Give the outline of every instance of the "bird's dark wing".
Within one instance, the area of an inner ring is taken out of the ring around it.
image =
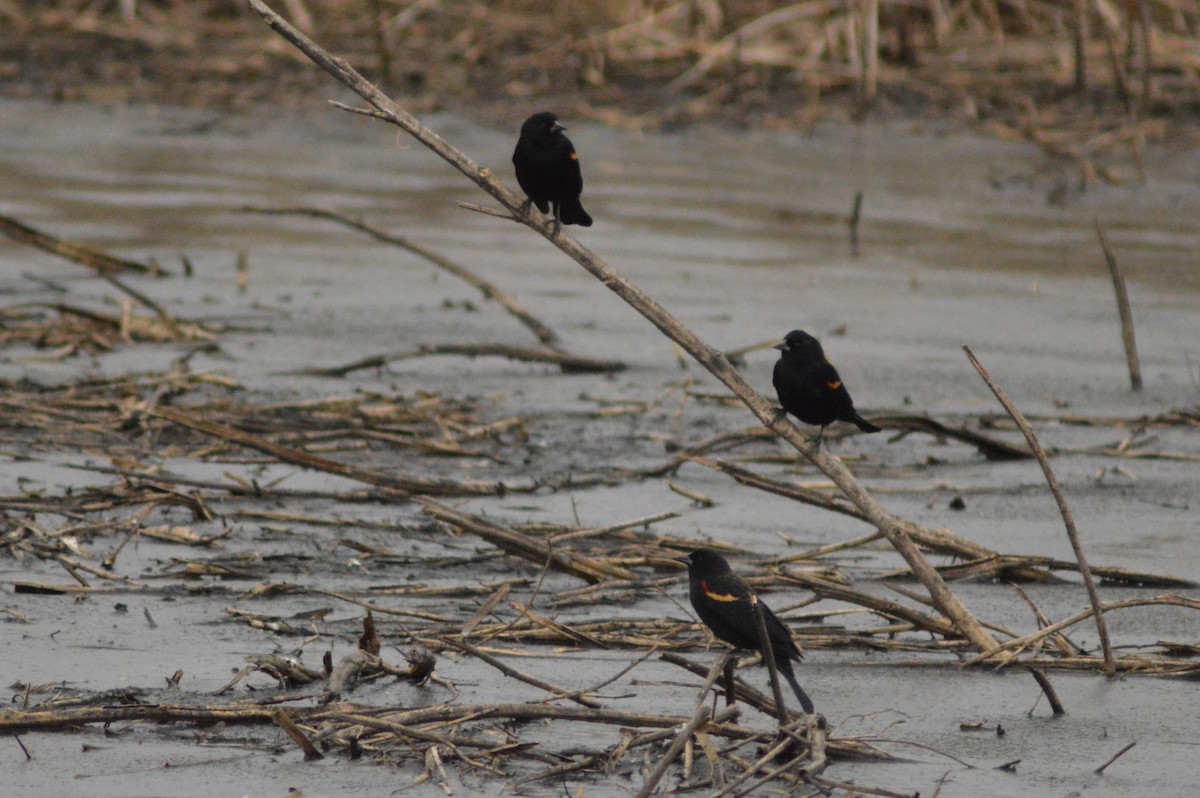
[[[719,604],[727,604],[739,602],[748,602],[753,592],[743,580],[731,574],[725,574],[700,580],[700,586],[707,598]]]
[[[815,381],[819,386],[820,390],[827,395],[835,398],[835,401],[843,401],[847,404],[851,404],[850,397],[836,368],[826,360],[814,366]]]
[[[579,157],[573,144],[564,135],[562,151],[564,156],[562,160],[564,175],[564,194],[577,196],[582,192],[583,184],[582,174]]]

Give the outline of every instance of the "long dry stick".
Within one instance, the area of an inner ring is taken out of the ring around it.
[[[1115,661],[1094,579],[1086,559],[1074,520],[1044,451],[1027,420],[978,360],[968,346],[963,346],[964,351],[971,363],[1010,416],[1021,430],[1043,471],[1050,489],[1056,500],[1088,594],[1104,654],[1105,672],[1110,677],[1115,674]]]
[[[259,0],[247,0],[269,26],[369,104],[370,109],[358,109],[335,102],[335,106],[385,121],[402,128],[503,205],[516,219],[540,233],[650,321],[729,388],[768,427],[782,437],[827,475],[889,540],[929,592],[937,606],[979,652],[994,649],[996,641],[949,588],[912,541],[898,518],[884,510],[855,478],[840,459],[820,449],[787,420],[777,415],[773,405],[756,392],[721,352],[709,346],[648,295],[567,234],[555,229],[554,222],[528,208],[486,168],[481,167],[401,108],[343,60],[328,53]]]
[[[396,500],[409,500],[422,504],[427,512],[440,520],[479,536],[506,552],[540,564],[550,559],[552,567],[591,582],[597,582],[609,578],[633,579],[635,575],[623,568],[608,565],[599,559],[562,551],[553,551],[550,543],[443,505],[421,494],[430,493],[445,493],[451,482],[395,476],[389,473],[339,462],[280,445],[234,428],[195,417],[176,408],[160,407],[153,410],[153,415],[212,436],[267,453],[283,461],[378,486]],[[476,494],[497,492],[495,484],[471,482],[453,484]]]
[[[316,761],[324,758],[323,754],[317,749],[295,722],[291,719],[286,710],[279,708],[274,714],[274,720],[293,740],[302,750],[304,754],[305,761]]]
[[[1130,377],[1132,390],[1140,391],[1143,386],[1135,340],[1133,318],[1124,276],[1110,247],[1104,230],[1097,217],[1095,224],[1106,262],[1112,278],[1120,319],[1122,336]]]
[[[350,713],[367,717],[380,717],[389,722],[406,726],[498,718],[514,720],[560,720],[632,727],[672,728],[688,722],[690,717],[545,704],[441,705],[412,709],[396,710],[392,708],[366,709],[358,705],[342,703],[323,707],[293,707],[288,713],[294,721],[311,724]],[[0,734],[6,735],[28,731],[47,731],[74,728],[84,724],[140,721],[161,722],[275,724],[275,706],[258,703],[240,702],[226,705],[149,704],[25,710],[11,709],[0,710]],[[744,739],[754,736],[756,732],[738,727],[720,729],[719,734],[735,739]]]
[[[1135,740],[1125,746],[1106,762],[1095,770],[1094,772],[1101,775],[1111,764],[1130,750],[1137,745],[1137,740]]]
[[[590,708],[601,708],[600,704],[590,699],[575,695],[569,690],[521,672],[464,640],[458,640],[447,637],[442,639],[443,643],[471,655],[495,668],[505,675],[552,693]]]
[[[9,216],[0,215],[0,232],[14,240],[31,245],[90,268],[101,274],[112,274],[127,270],[147,274],[165,274],[161,269],[131,260],[114,257],[105,253],[63,240],[28,226]]]
[[[777,710],[778,723],[780,727],[785,726],[789,719],[789,714],[784,701],[772,643],[766,625],[763,606],[756,593],[751,595],[751,601],[754,612],[757,633],[760,645],[761,655],[768,670],[769,680]]]
[[[995,654],[1005,650],[1010,651],[1023,650],[1043,639],[1083,621],[1094,612],[1091,607],[1074,615],[1038,630],[1024,637],[1006,641],[994,651],[985,652],[961,664],[965,666],[974,665],[989,659]],[[1158,606],[1167,605],[1184,607],[1195,610],[1200,610],[1200,600],[1174,594],[1166,594],[1153,597],[1119,600],[1101,603],[1102,611],[1107,612],[1112,610],[1143,606]]]
[[[757,761],[747,766],[740,775],[711,796],[711,798],[722,798],[752,778],[758,771],[794,743],[790,737],[782,736],[775,740],[772,746],[763,753]]]
[[[878,77],[878,54],[879,4],[878,0],[861,0],[861,72],[859,78],[859,114],[865,114],[874,100],[877,91]]]
[[[229,426],[207,420],[173,407],[160,406],[150,411],[152,415],[211,436],[234,442],[242,446],[260,451],[286,462],[399,492],[438,495],[485,495],[500,492],[526,492],[537,488],[532,483],[506,484],[499,486],[495,483],[470,481],[458,482],[417,477],[410,477],[340,462],[272,442]]]
[[[1066,714],[1066,710],[1051,683],[1043,670],[1037,667],[1031,666],[1026,668],[1041,688],[1046,696],[1051,707],[1052,713],[1056,716],[1060,716]]]
[[[495,343],[481,344],[446,344],[423,346],[413,351],[388,353],[368,356],[343,365],[328,367],[308,367],[289,372],[293,374],[328,377],[342,377],[356,370],[380,368],[396,361],[439,355],[461,355],[470,357],[491,356],[502,357],[520,361],[556,365],[565,373],[610,373],[625,370],[626,364],[621,361],[608,360],[567,353],[556,347],[543,349]]]
[[[739,679],[725,680],[727,703],[732,704],[731,699],[738,699],[765,714],[776,716],[779,710],[777,706],[773,704],[772,699]],[[671,652],[663,652],[660,657],[662,661],[679,666],[696,675],[702,676],[709,672],[701,665],[691,661],[681,655]],[[736,665],[736,658],[731,657],[724,661],[727,668]]]
[[[654,790],[668,768],[678,755],[692,735],[711,718],[712,711],[708,703],[702,700],[688,724],[677,735],[646,779],[643,785],[636,795],[636,798],[647,798]],[[714,678],[719,669],[714,668],[713,674]]]

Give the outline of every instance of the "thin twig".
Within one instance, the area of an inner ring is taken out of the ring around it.
[[[1066,714],[1066,711],[1044,670],[1030,665],[1027,669],[1041,688],[1046,696],[1054,715],[1059,716]]]
[[[859,228],[861,217],[861,212],[864,195],[860,189],[855,195],[850,216],[848,222],[850,241],[851,256],[855,258],[859,256],[860,249],[859,244],[860,240],[859,233]]]
[[[314,761],[324,759],[324,755],[317,749],[295,722],[291,718],[283,708],[276,710],[273,717],[277,725],[284,730],[302,750],[306,761]]]
[[[734,661],[734,654],[730,651],[725,651],[721,655],[710,669],[708,674],[698,693],[697,702],[697,707],[705,703],[707,699],[707,693],[726,670],[729,664]]]
[[[840,782],[814,775],[809,777],[812,783],[827,790],[836,789],[844,790],[849,795],[875,795],[884,798],[918,798],[919,793],[899,793],[879,788],[867,787],[856,783]]]
[[[998,646],[996,650],[982,653],[962,663],[965,666],[975,665],[988,660],[995,654],[1003,650],[1008,651],[1022,650],[1049,636],[1083,621],[1093,614],[1093,609],[1089,607],[1082,611],[1021,638],[1010,640]],[[1101,608],[1103,612],[1142,606],[1157,606],[1166,605],[1186,607],[1195,610],[1200,610],[1200,601],[1180,595],[1166,594],[1153,597],[1118,600],[1102,603]]]
[[[1115,664],[1111,645],[1092,573],[1088,566],[1074,520],[1044,451],[1027,420],[976,358],[968,346],[963,346],[964,351],[972,364],[996,397],[1021,430],[1043,471],[1050,489],[1056,500],[1090,600],[1104,656],[1106,674],[1111,677],[1115,674]]]
[[[9,216],[0,215],[0,232],[17,241],[28,244],[90,268],[101,274],[111,274],[127,270],[147,274],[160,275],[164,273],[161,269],[131,260],[119,258],[55,237],[26,225]]]
[[[668,768],[678,755],[694,732],[708,721],[713,711],[707,702],[701,701],[689,723],[685,726],[675,738],[659,760],[654,769],[647,777],[645,782],[636,795],[636,798],[647,798],[654,790]],[[714,679],[719,670],[714,668],[713,675]]]
[[[759,639],[761,655],[768,670],[769,678],[777,710],[777,717],[780,728],[788,723],[789,715],[784,700],[771,640],[766,625],[762,602],[758,598],[757,594],[752,594],[751,601],[753,607],[757,632]]]
[[[1121,325],[1122,339],[1126,355],[1132,390],[1141,391],[1143,386],[1134,332],[1134,326],[1127,288],[1123,274],[1109,245],[1104,229],[1097,218],[1095,225],[1108,268],[1112,278]]]
[[[1094,772],[1098,774],[1103,774],[1104,771],[1120,757],[1137,745],[1137,741],[1135,740],[1125,746],[1106,762],[1095,770]]]
[[[470,357],[502,357],[518,361],[556,365],[565,373],[610,373],[625,370],[626,364],[621,361],[608,360],[567,353],[558,348],[547,349],[517,346],[497,343],[479,344],[439,344],[422,346],[415,350],[367,356],[343,365],[327,367],[306,367],[286,372],[295,375],[330,377],[342,377],[356,370],[381,368],[392,362],[433,356],[456,355]]]

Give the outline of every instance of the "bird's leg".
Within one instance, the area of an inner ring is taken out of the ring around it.
[[[732,706],[736,704],[736,693],[735,678],[736,658],[730,657],[727,661],[723,670],[723,680],[726,696],[726,706]]]
[[[825,425],[821,425],[816,436],[811,440],[814,442],[816,449],[820,449],[823,442],[823,436],[825,429]]]
[[[532,198],[527,198],[521,205],[519,211],[522,218],[528,219],[533,202]]]
[[[775,407],[773,410],[773,415],[769,426],[773,426],[785,418],[788,412],[782,407]]]
[[[554,226],[552,236],[552,238],[557,236],[560,232],[562,227],[561,216],[561,207],[559,203],[553,203]]]

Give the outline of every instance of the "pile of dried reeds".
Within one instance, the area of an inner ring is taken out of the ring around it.
[[[21,685],[19,703],[0,712],[0,733],[72,729],[91,723],[150,722],[196,728],[218,722],[280,726],[311,758],[325,750],[421,764],[423,779],[446,780],[444,761],[522,782],[576,772],[603,773],[641,756],[642,794],[648,794],[680,755],[685,786],[717,786],[716,796],[772,780],[836,788],[820,774],[829,756],[880,755],[862,740],[828,739],[820,717],[798,718],[743,684],[716,684],[720,670],[678,656],[705,643],[699,624],[601,609],[684,590],[676,555],[711,541],[654,532],[666,512],[597,529],[568,524],[510,524],[449,505],[446,498],[672,478],[686,465],[717,469],[739,483],[862,520],[876,529],[860,538],[766,562],[742,551],[754,585],[793,584],[840,605],[836,611],[781,609],[808,648],[894,649],[929,667],[1017,667],[1031,672],[1057,713],[1062,709],[1048,676],[1058,669],[1194,676],[1200,669],[1194,645],[1171,640],[1142,647],[1109,645],[1088,651],[1070,639],[1073,627],[1136,606],[1200,608],[1200,601],[1173,593],[1103,602],[1053,621],[1015,584],[1068,570],[1122,584],[1194,587],[1188,580],[1085,563],[1030,557],[988,549],[949,531],[926,528],[885,512],[840,460],[804,439],[715,352],[601,259],[540,219],[521,215],[519,199],[481,172],[468,175],[513,214],[593,272],[718,377],[771,430],[733,430],[682,445],[651,467],[606,464],[559,481],[522,476],[519,468],[488,482],[459,476],[453,463],[485,460],[502,473],[536,418],[494,418],[484,401],[466,403],[435,395],[332,397],[282,404],[230,393],[231,382],[219,375],[191,373],[186,356],[165,373],[138,373],[45,386],[23,380],[0,384],[0,426],[21,456],[102,452],[110,465],[71,464],[112,477],[110,484],[81,491],[38,489],[0,498],[0,556],[51,564],[65,574],[61,582],[17,580],[12,589],[26,595],[123,593],[185,596],[189,584],[230,598],[226,621],[301,643],[358,637],[353,653],[318,669],[272,654],[255,655],[219,696],[169,702],[146,687],[98,695],[33,684]],[[450,584],[359,585],[339,590],[287,580],[231,522],[245,521],[285,538],[300,528],[337,528],[337,546],[379,563],[410,561],[357,531],[483,541],[472,556],[421,560],[427,573],[507,558],[525,563],[516,576]],[[176,319],[116,275],[137,268],[6,219],[5,233],[90,267],[127,303],[125,315],[104,317],[77,304],[1,308],[7,346],[48,349],[55,358],[77,357],[102,330],[114,330],[95,351],[222,335],[221,325]],[[493,705],[440,703],[418,709],[347,701],[357,685],[385,679],[439,683],[434,654],[472,658],[545,694],[544,699]],[[604,705],[597,692],[653,657],[701,676],[694,715],[616,711]],[[545,651],[547,644],[573,650],[624,649],[635,652],[629,665],[599,684],[573,690],[514,668],[513,656]],[[956,436],[994,459],[1037,456],[1055,488],[1048,461],[1021,416],[975,360],[1029,445],[1001,441],[980,427],[997,427],[992,417],[967,425],[909,416],[891,418],[899,433]],[[368,101],[374,115],[399,126],[454,163],[468,163],[360,77],[264,9],[268,22]],[[1036,620],[1036,631],[1022,634],[971,616],[948,585],[967,578],[1012,581]],[[339,490],[291,489],[224,471],[208,479],[173,474],[163,465],[174,458],[225,469],[229,464],[284,465],[335,475],[357,487]],[[886,580],[896,599],[855,588],[837,556],[885,538],[906,562],[892,577],[919,581],[927,595]],[[557,749],[514,726],[530,719],[621,726],[619,742],[585,749]],[[1137,456],[1195,459],[1195,454],[1139,450],[1133,439],[1150,425],[1197,425],[1196,412],[1176,411],[1150,419],[1061,419],[1127,431],[1124,441],[1095,450],[1116,460]],[[443,265],[517,317],[539,341],[538,356],[568,368],[553,332],[512,299],[449,261]],[[774,435],[790,443],[830,479],[820,486],[792,484],[750,467],[779,460]],[[131,540],[198,552],[164,559],[158,567],[134,576],[121,571],[122,554]],[[735,722],[733,709],[712,710],[705,698],[713,687],[779,719],[767,728]],[[290,618],[239,605],[284,595],[318,597],[328,605]],[[380,633],[414,648],[407,667],[392,666],[380,657]],[[258,697],[224,697],[251,674],[269,678],[278,691]],[[346,506],[394,505],[395,522],[344,516]],[[134,335],[134,305],[168,335]],[[649,413],[662,404],[663,396],[595,413]],[[147,523],[153,509],[178,508],[191,522]],[[709,399],[680,384],[669,389],[682,401]],[[547,597],[542,591],[546,578],[575,583]],[[924,554],[947,553],[957,562],[934,568]],[[68,330],[64,318],[86,318],[100,327]],[[305,499],[305,511],[280,510],[280,500]],[[334,606],[355,607],[353,618],[329,618]],[[699,505],[711,499],[674,485]],[[412,473],[396,468],[401,452]],[[349,369],[319,371],[333,379]]]

